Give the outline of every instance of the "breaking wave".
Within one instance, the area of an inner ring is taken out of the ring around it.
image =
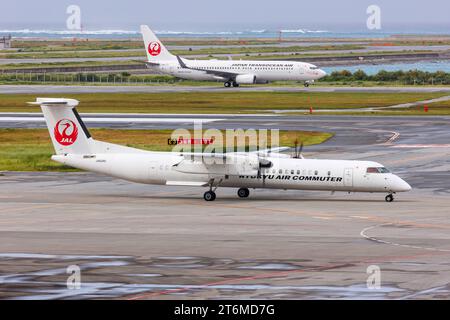
[[[104,30],[60,30],[38,29],[19,29],[15,30],[9,29],[0,30],[0,34],[11,34],[19,36],[50,35],[58,36],[59,35],[63,36],[72,35],[138,35],[141,33],[137,30],[106,29]],[[278,33],[279,31],[275,30],[271,31],[266,29],[257,29],[259,30],[237,31],[215,31],[217,32],[208,31],[204,32],[200,31],[183,31],[161,30],[156,30],[155,33],[161,35],[188,35],[193,36],[197,35],[201,36],[210,35],[214,36],[232,35],[257,34],[270,33]],[[317,30],[298,29],[290,30],[289,29],[280,31],[284,33],[325,33],[329,31]]]

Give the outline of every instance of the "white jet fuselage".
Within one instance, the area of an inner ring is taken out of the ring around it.
[[[141,28],[147,59],[147,66],[158,73],[170,75],[179,78],[188,80],[209,81],[223,81],[226,87],[235,87],[241,84],[258,84],[267,83],[273,81],[304,81],[306,86],[325,76],[326,72],[314,65],[306,62],[288,61],[267,61],[261,60],[257,61],[237,60],[219,60],[215,59],[205,60],[192,60],[171,54],[169,51],[148,26],[143,25]]]
[[[190,68],[184,68],[176,61],[163,61],[158,65],[149,67],[158,72],[174,76],[179,78],[188,80],[211,81],[227,81],[228,77],[220,75],[220,72],[238,74],[235,81],[241,84],[264,83],[272,81],[313,81],[322,78],[325,74],[322,70],[311,64],[301,62],[279,61],[247,61],[217,60],[185,60],[186,64]],[[214,70],[217,73],[209,73]]]

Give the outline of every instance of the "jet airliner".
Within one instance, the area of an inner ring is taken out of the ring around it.
[[[207,201],[213,201],[216,197],[215,189],[225,187],[238,189],[236,194],[241,198],[247,198],[250,193],[249,189],[283,189],[387,193],[385,199],[388,203],[394,200],[393,193],[412,190],[409,184],[377,162],[367,161],[334,160],[294,158],[277,150],[261,150],[253,152],[210,153],[168,152],[152,152],[100,141],[93,139],[87,128],[76,110],[78,100],[59,98],[38,98],[33,104],[41,106],[56,154],[52,156],[52,160],[73,167],[139,183],[172,186],[201,187],[208,188],[203,197]]]
[[[163,74],[171,75],[181,79],[207,81],[223,81],[225,87],[237,87],[241,84],[264,84],[273,81],[302,81],[306,87],[310,84],[326,75],[325,71],[310,63],[290,61],[267,61],[233,60],[190,60],[171,54],[148,26],[143,25],[141,28],[147,56],[147,66]]]

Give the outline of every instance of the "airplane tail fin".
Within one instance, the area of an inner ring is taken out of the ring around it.
[[[147,25],[141,25],[141,31],[143,38],[148,61],[149,62],[157,63],[161,61],[165,61],[176,60],[176,57],[169,52],[162,43]]]
[[[95,143],[86,127],[75,108],[79,102],[73,99],[55,98],[37,98],[35,102],[30,102],[30,104],[39,105],[43,112],[53,145],[57,154],[91,154],[95,146]]]

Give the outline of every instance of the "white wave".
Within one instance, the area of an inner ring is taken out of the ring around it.
[[[303,33],[301,34],[310,33],[327,33],[330,31],[322,30],[317,30],[299,29],[284,29],[286,30],[281,30],[282,33]]]
[[[331,31],[323,30],[308,30],[305,32],[310,33],[328,33]]]
[[[164,31],[156,30],[155,31],[156,34],[165,35],[227,35],[240,34],[243,32],[220,31],[218,32],[206,32],[186,31],[168,31],[162,30]]]
[[[59,35],[63,36],[84,35],[139,35],[140,31],[130,30],[113,29],[95,30],[67,30],[31,29],[6,29],[0,30],[0,34],[11,34],[20,35],[21,37],[41,35]],[[201,31],[183,31],[161,30],[154,31],[156,34],[163,35],[200,35],[198,36],[206,35],[219,36],[226,35],[230,35],[255,34],[267,33],[271,31],[264,29],[259,30],[237,31],[214,31],[216,32],[208,31],[203,32]],[[330,31],[320,30],[294,29],[285,29],[280,31],[286,33],[325,33]]]
[[[284,33],[307,33],[302,29],[293,29],[295,30],[289,29],[282,29],[281,32]]]

